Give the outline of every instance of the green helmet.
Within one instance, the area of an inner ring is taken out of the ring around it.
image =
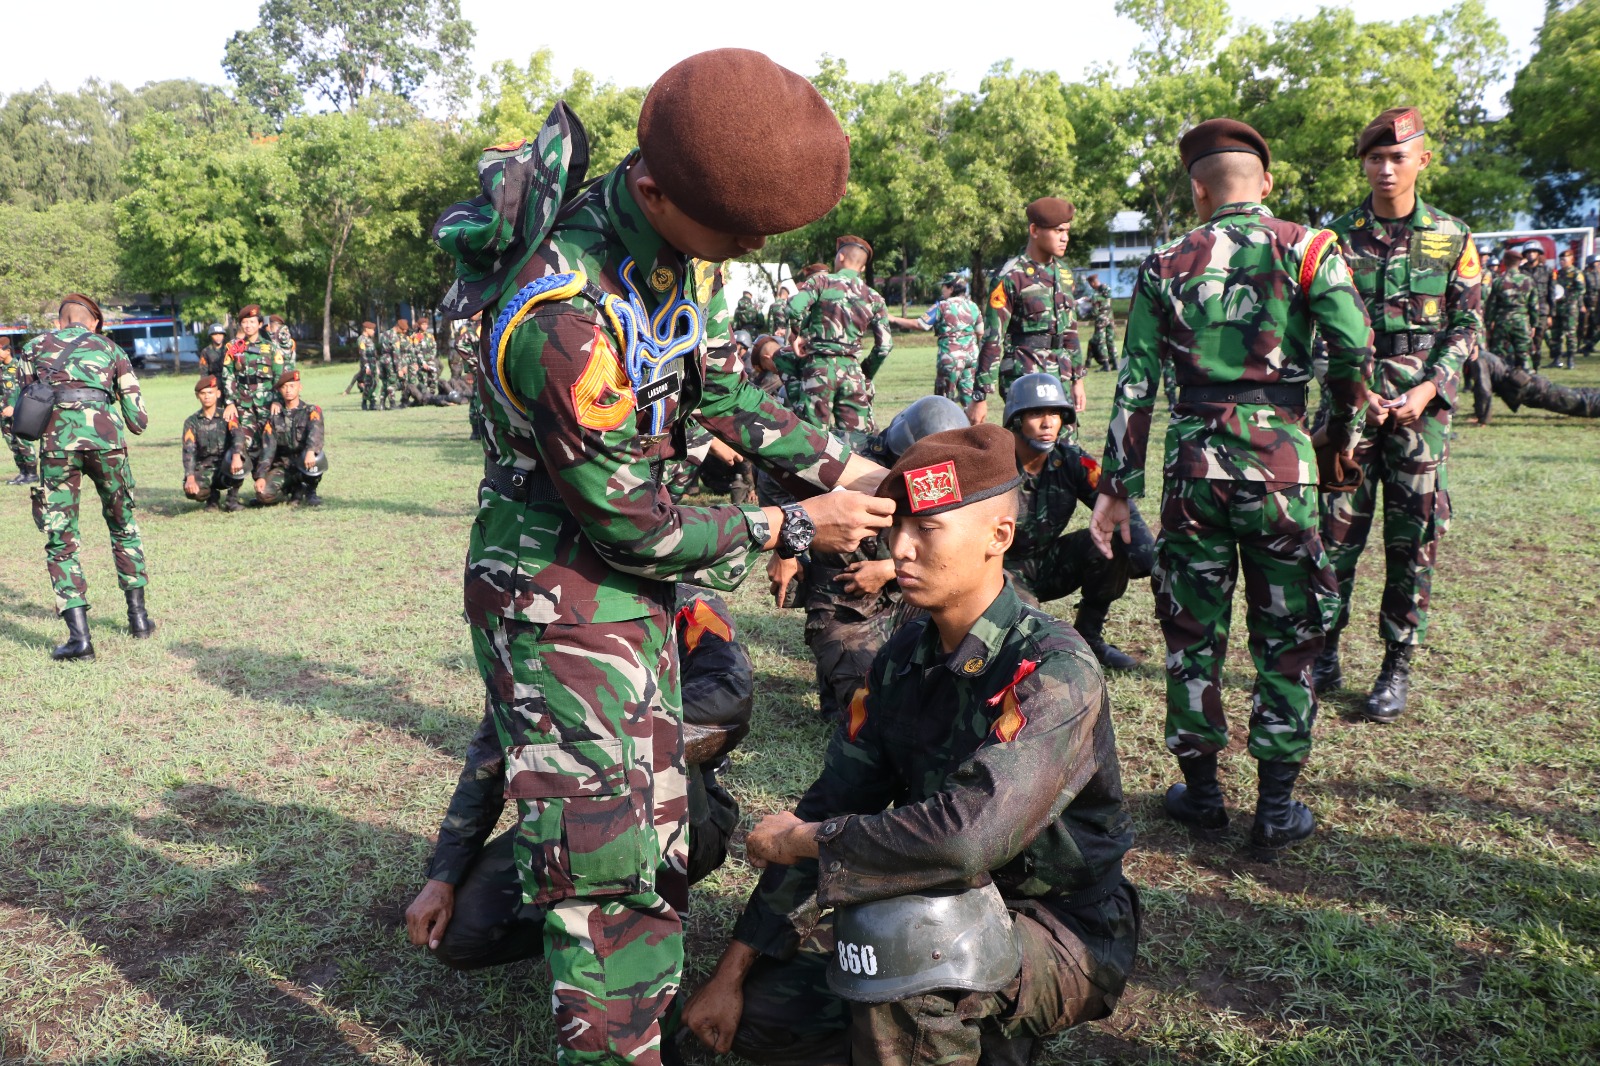
[[[834,915],[836,959],[827,972],[828,987],[846,1000],[869,1003],[889,1002],[936,990],[997,991],[1009,984],[1021,969],[1021,947],[999,890],[991,884],[974,889],[904,895],[843,908]]]
[[[1063,421],[1067,423],[1075,421],[1075,406],[1060,380],[1054,374],[1036,372],[1018,377],[1007,390],[1002,424],[1011,429],[1014,418],[1025,411],[1046,408],[1061,409]]]

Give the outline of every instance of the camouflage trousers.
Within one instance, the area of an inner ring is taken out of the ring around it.
[[[194,475],[198,491],[191,493],[184,487],[184,495],[191,500],[214,502],[231,489],[236,490],[243,480],[245,473],[235,476],[231,471],[233,454],[231,450],[221,456],[208,460],[197,461]]]
[[[265,427],[271,422],[271,397],[260,403],[240,403],[236,406],[239,423],[239,438],[246,458],[246,466],[251,467],[253,459],[259,456],[264,445]]]
[[[1567,300],[1555,309],[1550,348],[1552,360],[1564,360],[1569,361],[1578,354],[1582,343],[1581,330],[1581,307],[1573,300]]]
[[[1105,370],[1113,370],[1117,364],[1117,354],[1114,330],[1110,324],[1097,325],[1091,338],[1088,353],[1088,359]]]
[[[1502,316],[1496,319],[1488,331],[1489,335],[1488,345],[1490,349],[1509,361],[1515,368],[1528,368],[1532,340],[1529,330],[1529,325],[1525,317]]]
[[[976,376],[977,356],[975,352],[951,352],[939,354],[937,361],[934,395],[945,397],[965,407],[976,401]]]
[[[1070,348],[1054,349],[1035,349],[1023,347],[1009,347],[1002,357],[999,367],[997,380],[998,396],[1003,400],[1012,383],[1020,377],[1033,373],[1047,373],[1055,375],[1064,385],[1070,396],[1070,383],[1083,374],[1077,368],[1081,353],[1076,358]],[[1070,339],[1073,347],[1078,343],[1074,333]]]
[[[998,992],[935,991],[881,1004],[852,1003],[834,994],[827,985],[826,971],[834,963],[829,930],[786,961],[765,955],[754,964],[743,984],[744,1006],[732,1049],[758,1066],[846,1066],[851,1063],[884,1066],[1023,1066],[1030,1062],[1043,1037],[1111,1014],[1136,954],[1140,917],[1136,892],[1127,884],[1088,909],[1096,913],[1092,934],[1076,922],[1069,924],[1036,903],[1020,903],[1011,914],[1024,959],[1018,977]]]
[[[373,410],[377,408],[378,402],[379,376],[377,365],[362,364],[360,387],[362,399],[362,410]]]
[[[552,977],[558,1063],[660,1063],[660,1022],[678,989],[683,963],[682,915],[687,907],[687,807],[677,651],[667,614],[661,612],[642,618],[608,623],[534,624],[505,620],[472,631],[474,651],[506,757],[506,796],[518,805],[512,853],[524,903],[545,907],[543,943]]]
[[[820,716],[831,721],[843,721],[851,701],[857,691],[866,686],[873,660],[891,635],[904,623],[922,615],[921,610],[900,602],[869,616],[863,616],[855,611],[818,607],[808,611],[804,636],[815,660]]]
[[[300,465],[286,462],[282,463],[275,462],[269,469],[264,478],[264,490],[256,494],[257,503],[263,506],[277,505],[300,495],[315,493],[321,480],[321,475],[312,476],[305,473]]]
[[[1156,612],[1166,643],[1167,693],[1166,744],[1179,758],[1225,750],[1229,739],[1221,677],[1226,656],[1235,584],[1243,571],[1249,648],[1256,672],[1247,750],[1259,761],[1303,762],[1309,754],[1317,704],[1310,673],[1340,604],[1335,575],[1318,531],[1316,487],[1255,482],[1169,478],[1163,492],[1160,534],[1152,579]]]
[[[800,388],[792,393],[792,408],[799,417],[823,429],[852,430],[870,433],[876,430],[873,420],[874,389],[857,358],[849,356],[817,356],[806,360],[801,369]]]
[[[382,405],[386,407],[392,406],[399,398],[403,381],[399,374],[399,369],[391,358],[379,361],[379,382],[378,389]]]
[[[1335,636],[1347,625],[1358,561],[1369,537],[1380,491],[1382,495],[1385,581],[1379,612],[1379,633],[1386,641],[1420,645],[1425,639],[1438,542],[1448,529],[1450,514],[1446,467],[1450,417],[1448,409],[1437,403],[1410,429],[1391,421],[1366,429],[1354,456],[1365,480],[1354,493],[1326,493],[1321,506],[1322,536],[1339,582],[1340,610],[1330,633]]]
[[[145,587],[147,580],[141,536],[135,516],[134,481],[126,451],[80,451],[41,455],[39,471],[44,501],[43,512],[47,566],[58,612],[88,605],[87,582],[78,559],[80,503],[83,481],[86,477],[94,486],[100,498],[102,513],[110,534],[113,559],[121,590]]]
[[[12,418],[6,417],[0,420],[0,432],[13,457],[19,473],[34,473],[35,463],[32,443],[17,438],[12,431]]]
[[[1089,529],[1085,528],[1061,536],[1025,558],[1006,556],[1005,565],[1020,596],[1036,605],[1063,598],[1081,589],[1083,606],[1102,614],[1125,593],[1130,579],[1148,577],[1153,570],[1155,537],[1136,509],[1130,504],[1131,543],[1125,545],[1119,536],[1113,540],[1114,556],[1109,560],[1094,546]]]

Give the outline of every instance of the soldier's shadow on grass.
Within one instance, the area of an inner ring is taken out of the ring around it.
[[[211,785],[184,785],[162,796],[163,810],[146,816],[117,805],[33,803],[0,812],[6,844],[0,857],[0,901],[42,913],[93,945],[97,958],[111,962],[126,983],[148,996],[189,1030],[262,1048],[272,1061],[311,1064],[369,1063],[386,1041],[392,1058],[395,1042],[437,1061],[508,1061],[513,1047],[548,1048],[548,981],[537,963],[460,975],[438,965],[404,940],[403,910],[418,887],[426,840],[302,804],[271,804]],[[83,949],[65,954],[48,942],[38,948],[49,955],[79,1018],[95,1017],[97,984],[74,980],[92,957]],[[113,1061],[185,1062],[153,1046]],[[71,1017],[52,1026],[71,1036]],[[21,996],[11,1009],[24,1009],[31,996]]]
[[[274,653],[254,646],[224,647],[186,642],[169,645],[170,652],[191,661],[198,679],[238,696],[308,712],[317,711],[397,729],[454,758],[460,758],[478,718],[469,719],[443,707],[407,697],[407,683],[399,676],[363,673],[348,665],[325,662],[299,655]]]

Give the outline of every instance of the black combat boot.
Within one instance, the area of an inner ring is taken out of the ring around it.
[[[68,641],[52,650],[52,658],[56,660],[78,660],[93,661],[95,657],[87,620],[87,607],[77,606],[62,612],[61,617],[68,627]]]
[[[1166,793],[1163,804],[1167,815],[1185,825],[1198,837],[1204,840],[1216,840],[1228,826],[1229,820],[1217,776],[1218,756],[1213,753],[1207,755],[1179,758],[1178,763],[1186,782],[1172,785]]]
[[[316,507],[321,505],[322,501],[316,490],[320,482],[320,478],[308,478],[303,482],[298,494],[298,503],[303,506],[310,507]]]
[[[125,590],[130,635],[137,639],[149,638],[156,630],[156,625],[148,616],[145,605],[144,587]]]
[[[24,465],[19,468],[19,473],[7,482],[7,484],[20,486],[36,483],[38,479],[35,468],[30,465]]]
[[[1108,613],[1108,607],[1084,603],[1079,605],[1074,626],[1104,668],[1113,671],[1131,671],[1139,665],[1136,659],[1104,640],[1103,629]]]
[[[234,483],[230,485],[222,509],[227,512],[232,513],[240,510],[244,507],[238,498],[240,483]]]
[[[1308,807],[1292,798],[1293,788],[1303,764],[1284,762],[1258,762],[1258,802],[1251,834],[1251,844],[1258,859],[1269,862],[1276,861],[1287,846],[1310,837],[1315,831],[1315,817]]]
[[[1340,657],[1338,634],[1330,634],[1326,637],[1324,647],[1314,662],[1312,674],[1314,691],[1319,694],[1336,690],[1342,687],[1342,669]]]
[[[1387,652],[1362,714],[1366,720],[1386,724],[1394,721],[1406,710],[1412,657],[1414,645],[1388,642]]]

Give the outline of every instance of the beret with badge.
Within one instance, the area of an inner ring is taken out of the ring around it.
[[[999,425],[984,423],[976,426],[931,434],[914,443],[903,453],[880,485],[876,495],[896,502],[896,516],[926,516],[940,514],[1007,493],[1022,483],[1015,461],[1015,447],[1011,433]]]
[[[1358,136],[1355,151],[1357,158],[1362,158],[1373,148],[1399,145],[1424,135],[1425,129],[1420,113],[1414,108],[1391,108],[1382,113],[1366,126]]]
[[[279,388],[290,382],[300,382],[300,372],[296,369],[291,369],[283,372],[277,380],[276,385]]]
[[[195,384],[194,389],[196,394],[208,388],[215,389],[219,388],[218,378],[214,375],[207,375],[200,378]]]

